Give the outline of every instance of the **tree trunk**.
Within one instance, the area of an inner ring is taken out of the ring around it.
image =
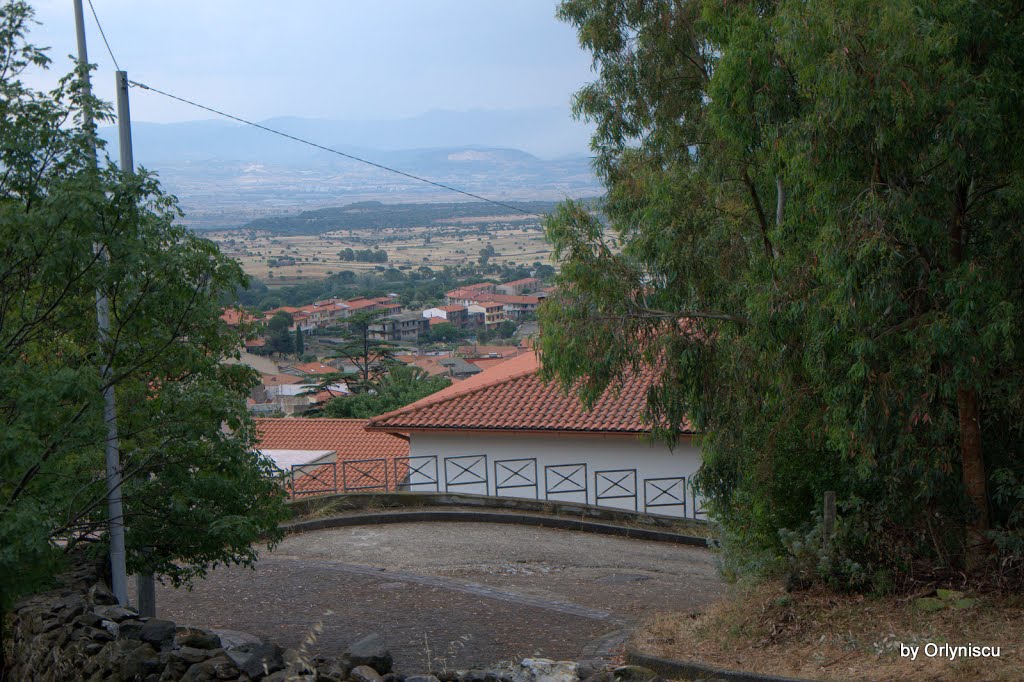
[[[989,527],[987,480],[981,440],[980,415],[977,390],[960,387],[957,392],[963,482],[966,494],[972,503],[974,515],[967,528],[967,552],[968,566],[975,565],[984,560],[984,552],[979,551],[987,541],[985,534]]]
[[[982,568],[988,553],[984,548],[987,543],[986,532],[989,528],[987,480],[981,437],[979,398],[976,389],[962,385],[957,388],[957,398],[963,486],[966,495],[971,503],[973,515],[967,524],[965,541],[966,557],[966,566],[969,572],[976,572]],[[962,181],[955,191],[953,217],[950,227],[951,254],[953,262],[958,265],[963,262],[967,235],[966,212],[970,186]]]

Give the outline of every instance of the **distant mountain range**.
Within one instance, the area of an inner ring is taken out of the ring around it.
[[[197,229],[235,227],[253,219],[366,200],[389,202],[462,201],[464,197],[245,125],[227,121],[198,121],[168,124],[133,123],[133,151],[136,164],[158,172],[166,190],[178,196],[187,215],[186,222]],[[260,124],[414,175],[499,200],[559,200],[568,197],[596,196],[602,191],[587,154],[588,128],[570,120],[562,110],[538,110],[483,112],[434,112],[398,121],[339,121],[293,118],[271,119]],[[101,129],[111,158],[117,159],[116,128]]]

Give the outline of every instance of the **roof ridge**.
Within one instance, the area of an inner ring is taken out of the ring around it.
[[[444,396],[430,399],[434,396],[428,396],[411,404],[383,414],[372,417],[368,420],[367,428],[379,428],[375,422],[386,420],[403,413],[413,413],[422,409],[476,394],[481,391],[488,390],[537,373],[539,366],[527,370],[523,370],[515,374],[504,377],[493,382],[483,384],[461,392],[454,392]]]

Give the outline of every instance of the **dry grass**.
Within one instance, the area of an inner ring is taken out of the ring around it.
[[[1024,595],[989,594],[979,597],[973,607],[926,612],[914,608],[914,598],[872,598],[859,595],[838,595],[823,589],[787,594],[779,582],[756,585],[736,585],[730,597],[701,614],[666,613],[654,615],[635,632],[630,644],[639,651],[676,660],[697,661],[725,668],[823,680],[986,680],[999,681],[1024,680]],[[953,661],[924,655],[924,646],[928,643],[959,645],[996,646],[1001,647],[1000,658],[965,658]],[[922,648],[915,661],[901,657],[901,643]]]
[[[262,232],[253,233],[245,230],[223,230],[210,232],[205,235],[217,243],[223,252],[237,260],[248,274],[263,280],[270,286],[280,286],[321,279],[346,269],[359,273],[373,271],[379,264],[388,267],[408,266],[413,269],[426,265],[433,268],[476,262],[480,249],[490,243],[499,255],[493,260],[500,263],[530,264],[537,261],[548,263],[551,250],[540,227],[506,219],[490,228],[486,234],[465,234],[467,225],[487,224],[490,218],[473,218],[466,221],[452,220],[450,224],[437,224],[409,229],[358,230],[309,235],[275,236]],[[341,261],[337,254],[345,248],[365,249],[379,246],[389,253],[389,263],[358,263]],[[285,256],[295,258],[297,264],[270,268],[268,260]]]

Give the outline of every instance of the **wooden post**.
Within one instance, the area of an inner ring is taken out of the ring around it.
[[[832,539],[834,532],[836,516],[836,493],[833,491],[825,491],[824,496],[823,536],[824,546],[827,548],[831,546]]]

